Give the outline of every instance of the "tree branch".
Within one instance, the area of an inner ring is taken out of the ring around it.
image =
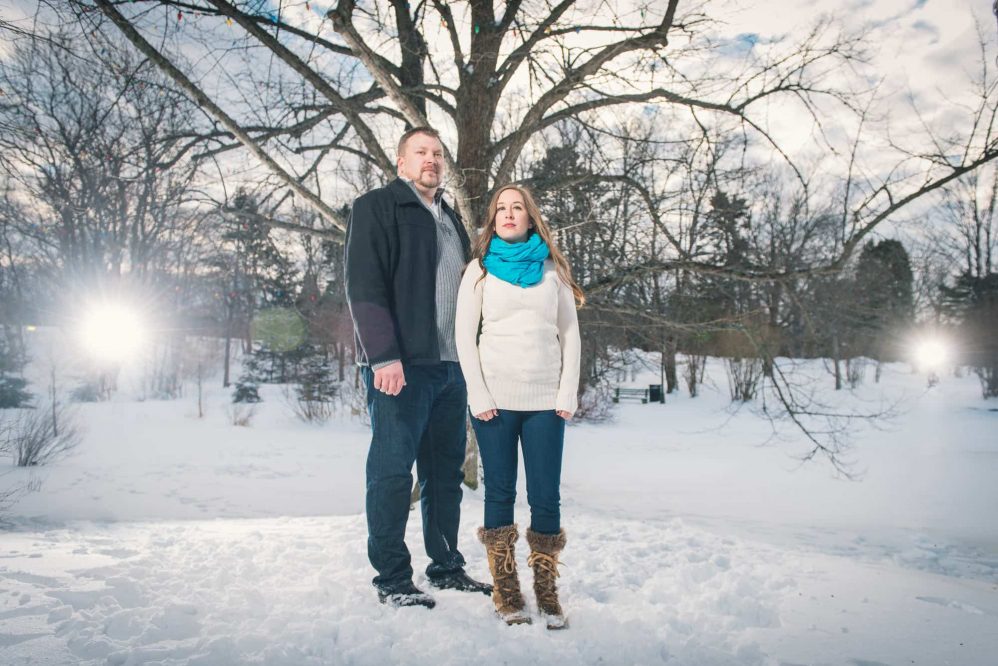
[[[354,26],[352,20],[352,13],[356,3],[352,0],[343,0],[326,15],[332,20],[334,28],[354,51],[358,57],[388,96],[399,108],[412,126],[429,126],[429,121],[414,102],[408,97],[386,69],[381,66],[375,55]],[[455,200],[467,226],[474,218],[469,204],[470,198],[462,184],[452,182],[451,186],[455,193]],[[448,170],[452,174],[457,175],[461,172],[451,153],[445,146],[445,158]]]
[[[94,0],[98,7],[121,31],[130,42],[153,62],[199,105],[210,113],[224,126],[268,168],[290,187],[315,207],[325,220],[338,229],[345,230],[346,225],[339,215],[307,188],[302,185],[279,165],[229,116],[152,45],[142,37],[134,27],[113,5],[109,0]]]
[[[573,90],[588,77],[594,75],[607,63],[618,56],[631,51],[654,48],[667,45],[667,34],[672,25],[679,0],[670,0],[665,15],[660,25],[647,33],[606,46],[584,63],[568,71],[563,79],[542,95],[525,116],[514,138],[509,145],[497,171],[495,180],[500,183],[508,181],[518,158],[532,133],[530,129],[539,125],[547,112],[552,106],[561,101]]]
[[[383,172],[390,178],[395,174],[395,166],[384,151],[371,129],[360,116],[360,110],[343,97],[323,78],[296,55],[256,23],[247,19],[246,15],[236,10],[230,3],[223,0],[208,0],[223,14],[236,22],[302,77],[314,86],[316,90],[332,103],[333,107],[343,114]]]

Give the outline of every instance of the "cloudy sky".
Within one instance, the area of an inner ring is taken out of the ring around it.
[[[994,42],[998,31],[989,0],[709,0],[705,3],[680,0],[680,14],[697,8],[716,22],[711,29],[716,47],[711,55],[720,63],[737,63],[788,46],[800,40],[821,16],[833,14],[845,30],[869,30],[870,64],[860,68],[862,76],[871,85],[880,86],[876,114],[889,119],[891,137],[903,141],[921,131],[918,117],[912,110],[913,103],[936,130],[961,130],[968,119],[965,105],[972,103],[972,79],[978,75],[981,67],[976,20],[989,43],[988,67],[996,68]],[[822,150],[816,143],[814,125],[800,107],[773,105],[754,112],[756,120],[761,120],[788,152],[799,155]],[[288,21],[319,26],[334,0],[314,0],[307,8],[301,0],[270,0],[275,8],[280,4]],[[31,0],[10,0],[0,5],[0,17],[28,28],[38,3]],[[237,98],[223,99],[236,89],[223,67],[215,67],[211,79],[204,82],[229,109],[246,102]],[[846,148],[856,134],[843,113],[841,125],[825,129],[840,142],[840,148]],[[581,0],[575,12],[579,21],[591,18],[591,12],[610,5],[598,0]],[[640,1],[622,0],[612,4],[620,15],[638,17]],[[871,142],[864,147],[875,157],[884,151],[884,145]],[[665,0],[651,0],[652,13],[661,13]],[[324,31],[334,39],[329,23],[325,20]],[[447,58],[438,58],[438,66],[447,67]],[[377,7],[372,1],[366,0],[360,6]],[[894,157],[884,157],[884,164],[893,163]],[[452,3],[460,15],[462,3]],[[570,12],[565,20],[576,20]]]
[[[880,77],[884,95],[904,95],[910,90],[919,105],[930,107],[943,100],[960,98],[968,88],[968,80],[980,66],[975,19],[979,21],[988,38],[993,42],[998,31],[989,0],[713,0],[702,2],[680,1],[680,13],[699,8],[717,22],[719,54],[739,58],[752,49],[763,50],[772,44],[791,43],[801,38],[822,15],[833,15],[848,29],[869,29],[872,40],[870,78]],[[294,22],[321,24],[326,11],[335,4],[334,0],[314,0],[305,10],[305,3],[298,0],[270,0],[274,7],[281,5],[285,17]],[[38,4],[35,0],[8,0],[0,4],[0,18],[28,29]],[[629,0],[612,3],[620,15],[636,14],[641,3]],[[608,6],[595,0],[583,0],[576,11],[584,13],[588,9]],[[664,6],[666,0],[652,0],[650,7]],[[459,16],[461,3],[453,3]],[[325,31],[333,34],[326,20]],[[894,96],[894,103],[900,103],[901,98]]]

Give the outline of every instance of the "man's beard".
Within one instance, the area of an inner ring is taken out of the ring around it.
[[[422,185],[426,187],[437,187],[441,181],[441,177],[439,171],[430,171],[421,171],[417,180]]]

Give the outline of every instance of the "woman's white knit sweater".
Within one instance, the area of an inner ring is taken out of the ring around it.
[[[467,386],[469,407],[473,415],[493,409],[524,411],[561,410],[571,413],[576,412],[581,346],[574,297],[570,288],[559,278],[552,260],[545,260],[542,281],[530,287],[520,287],[489,274],[479,282],[483,272],[476,258],[466,268],[458,293],[455,338],[458,355]],[[480,321],[482,330],[476,344]]]

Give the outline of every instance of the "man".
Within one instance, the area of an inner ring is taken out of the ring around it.
[[[454,320],[458,287],[470,252],[470,241],[456,213],[442,197],[443,147],[436,130],[423,126],[406,132],[398,142],[398,177],[385,187],[367,193],[355,200],[349,222],[345,252],[346,285],[372,425],[372,438],[367,461],[366,504],[369,558],[378,575],[373,580],[381,603],[432,608],[436,602],[413,584],[410,553],[404,541],[412,487],[412,468],[415,461],[419,483],[424,545],[431,562],[426,571],[429,584],[436,588],[491,594],[491,587],[469,578],[464,571],[465,561],[457,546],[466,434],[467,394],[454,343]]]

